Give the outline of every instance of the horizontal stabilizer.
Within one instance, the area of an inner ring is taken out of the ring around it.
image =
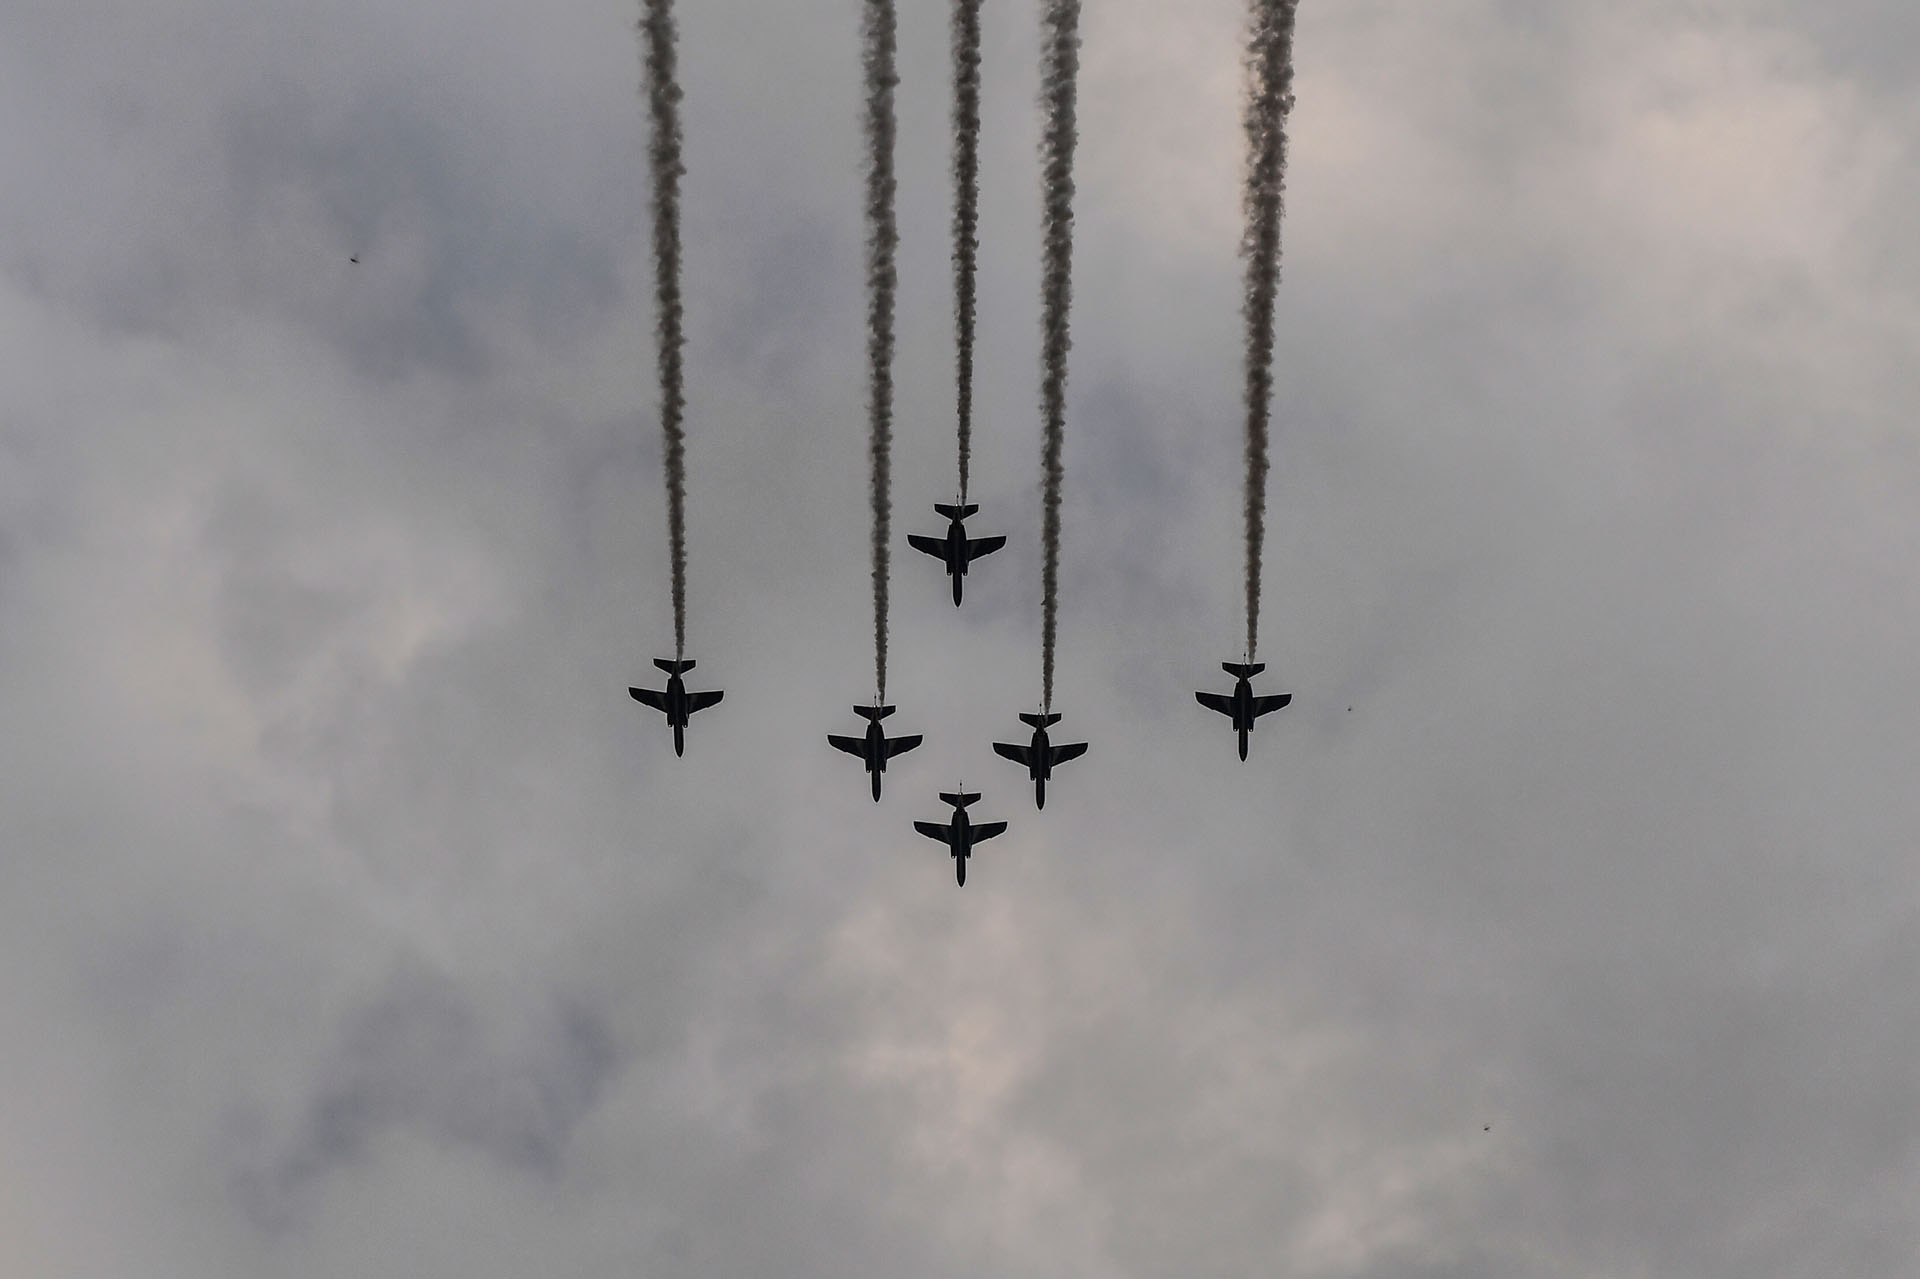
[[[655,710],[666,711],[665,695],[661,692],[649,689],[630,687],[630,694],[636,701]]]
[[[940,793],[939,798],[943,802],[956,807],[964,808],[973,803],[978,801],[983,797],[978,793],[963,793],[958,794],[946,793]]]
[[[970,504],[962,506],[935,504],[935,509],[938,514],[949,519],[966,519],[977,513],[979,508],[977,504]]]
[[[1062,715],[1056,714],[1046,714],[1020,713],[1018,717],[1022,722],[1033,728],[1046,728],[1060,721]]]
[[[1263,672],[1266,668],[1265,663],[1251,663],[1245,664],[1223,663],[1223,669],[1238,678],[1249,679]]]
[[[863,707],[857,705],[853,708],[856,714],[872,722],[876,722],[893,714],[897,708],[893,706],[869,706]]]
[[[1031,755],[1028,747],[1016,744],[995,742],[992,746],[993,750],[999,755],[1025,767],[1031,767]]]
[[[696,663],[690,659],[683,660],[669,659],[654,659],[653,664],[670,675],[683,674],[694,669]]]

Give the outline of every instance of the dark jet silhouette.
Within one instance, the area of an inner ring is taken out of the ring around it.
[[[663,692],[634,687],[629,690],[632,697],[644,705],[663,712],[674,732],[674,747],[677,756],[684,754],[684,731],[690,715],[719,703],[723,697],[722,691],[688,693],[681,679],[681,674],[694,669],[694,660],[655,659],[654,664],[669,675],[667,687]]]
[[[1036,807],[1044,809],[1046,783],[1054,766],[1085,755],[1087,743],[1075,743],[1050,746],[1047,728],[1061,720],[1058,714],[1022,714],[1018,718],[1034,729],[1030,746],[996,742],[992,745],[996,753],[1027,768],[1036,788]]]
[[[947,844],[955,861],[957,883],[963,887],[966,881],[966,863],[975,845],[1002,834],[1007,828],[1007,822],[972,823],[965,810],[968,805],[981,799],[981,794],[963,792],[958,794],[942,793],[938,797],[955,808],[950,824],[915,821],[914,826],[919,833]]]
[[[954,604],[959,607],[962,597],[962,583],[971,561],[1000,549],[1006,542],[1004,535],[969,540],[962,521],[977,512],[979,506],[972,504],[961,506],[935,504],[935,510],[950,520],[948,532],[943,539],[910,533],[908,540],[914,548],[942,560],[951,579]]]
[[[828,740],[833,747],[864,760],[866,769],[871,774],[873,799],[878,802],[881,796],[882,778],[888,759],[913,749],[923,742],[921,735],[905,735],[889,739],[885,736],[879,721],[895,712],[894,706],[854,706],[855,713],[869,720],[869,727],[863,738],[855,738],[828,734]]]
[[[1236,676],[1238,681],[1233,694],[1227,695],[1198,692],[1195,696],[1201,705],[1229,716],[1238,735],[1240,760],[1246,760],[1248,751],[1248,735],[1258,717],[1287,706],[1291,700],[1291,693],[1256,697],[1252,692],[1249,679],[1265,670],[1265,665],[1260,663],[1243,664],[1223,663],[1223,669]]]

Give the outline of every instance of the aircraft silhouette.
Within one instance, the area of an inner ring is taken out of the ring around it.
[[[921,735],[905,735],[889,739],[882,730],[880,720],[894,713],[895,706],[854,706],[855,713],[869,720],[869,727],[862,739],[830,734],[826,737],[835,748],[864,760],[866,769],[871,774],[873,799],[878,802],[881,796],[882,778],[888,759],[913,749],[923,742]]]
[[[963,581],[971,561],[1000,549],[1006,542],[1004,535],[968,540],[962,520],[976,513],[979,508],[974,504],[961,506],[936,504],[934,510],[950,520],[948,532],[943,539],[910,533],[908,540],[911,546],[944,562],[952,581],[952,593],[956,608],[961,602]]]
[[[912,824],[920,834],[947,843],[955,862],[957,883],[963,887],[966,881],[966,863],[975,845],[1002,834],[1007,828],[1007,822],[972,823],[966,811],[968,805],[979,800],[981,794],[961,792],[957,794],[940,793],[940,800],[953,806],[955,810],[949,824],[916,821]]]
[[[1252,692],[1249,679],[1265,670],[1263,663],[1237,664],[1223,662],[1223,669],[1237,677],[1237,684],[1231,696],[1201,692],[1195,694],[1201,705],[1229,716],[1238,737],[1240,759],[1245,762],[1248,752],[1248,735],[1258,717],[1287,706],[1291,700],[1291,693],[1256,697]]]
[[[1054,766],[1079,757],[1087,751],[1087,743],[1074,743],[1051,746],[1046,729],[1060,720],[1059,714],[1033,714],[1021,713],[1019,719],[1034,729],[1030,746],[997,742],[993,743],[994,752],[1028,768],[1030,778],[1035,783],[1036,808],[1044,809],[1046,783]]]
[[[663,712],[674,732],[674,745],[676,756],[684,755],[684,731],[691,714],[719,703],[724,695],[722,691],[688,693],[681,678],[681,674],[694,669],[694,660],[654,659],[654,665],[669,674],[667,688],[662,692],[630,686],[630,696],[644,705]]]

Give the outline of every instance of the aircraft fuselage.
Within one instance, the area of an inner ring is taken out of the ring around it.
[[[886,738],[879,721],[871,721],[864,739],[864,764],[872,779],[872,797],[877,802],[881,799],[882,779],[887,759]]]
[[[684,755],[684,732],[689,720],[688,700],[683,680],[677,674],[669,676],[665,697],[667,707],[665,715],[674,733],[674,745],[676,756]]]
[[[1036,785],[1036,808],[1044,809],[1046,781],[1050,778],[1052,763],[1052,752],[1046,728],[1036,728],[1032,736],[1029,765],[1030,778]]]
[[[1037,728],[1032,735],[1030,749],[1029,771],[1031,780],[1042,783],[1050,776],[1052,755],[1048,734],[1045,728]]]
[[[957,812],[950,824],[948,840],[955,865],[957,885],[965,885],[967,862],[972,853],[973,843],[972,824],[963,809]]]
[[[952,593],[955,606],[960,605],[963,592],[962,588],[963,580],[968,570],[968,540],[962,520],[956,518],[951,520],[945,540],[945,556],[946,570],[952,581]]]
[[[1237,682],[1232,697],[1232,723],[1238,737],[1239,758],[1244,762],[1248,757],[1248,741],[1255,717],[1253,713],[1253,694],[1249,678],[1241,677]]]

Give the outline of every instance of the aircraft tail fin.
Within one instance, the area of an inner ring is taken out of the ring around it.
[[[940,793],[939,797],[942,802],[963,809],[982,798],[981,794],[963,792],[958,794],[950,793]]]
[[[979,508],[977,504],[969,504],[961,506],[942,504],[935,504],[935,509],[937,513],[949,519],[966,519],[977,513]]]
[[[854,711],[860,716],[876,723],[894,713],[897,707],[888,705],[886,706],[854,706]]]
[[[696,663],[690,659],[683,660],[669,659],[654,659],[653,664],[670,675],[682,674],[693,669]]]
[[[1249,679],[1263,672],[1266,668],[1265,663],[1253,663],[1239,664],[1227,662],[1222,664],[1224,670],[1238,678]]]
[[[1018,717],[1022,722],[1033,728],[1046,728],[1060,721],[1062,715],[1056,714],[1043,714],[1021,713]]]

